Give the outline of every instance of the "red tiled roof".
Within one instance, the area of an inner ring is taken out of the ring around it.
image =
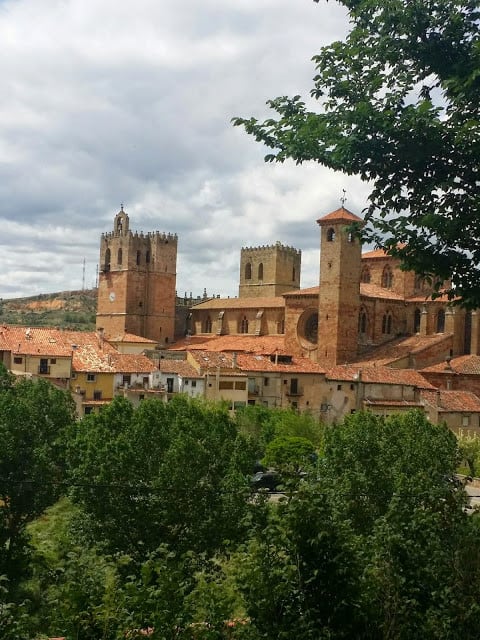
[[[184,378],[200,378],[202,377],[195,369],[192,365],[187,362],[183,360],[178,360],[162,359],[159,363],[159,368],[161,373],[176,374]]]
[[[415,402],[403,400],[381,400],[365,399],[363,404],[367,406],[388,407],[394,407],[417,408],[423,408],[423,403],[419,402]]]
[[[223,298],[214,298],[200,303],[192,307],[193,310],[202,309],[208,310],[209,309],[213,310],[254,308],[256,309],[285,307],[285,302],[283,298],[279,296],[273,297],[257,297]]]
[[[9,350],[13,353],[20,353],[26,355],[38,355],[56,357],[70,357],[76,346],[89,344],[98,348],[102,346],[106,350],[116,351],[113,347],[101,339],[96,332],[85,332],[39,327],[4,326],[0,326],[0,349]]]
[[[444,361],[422,369],[422,372],[431,373],[449,374],[480,375],[480,356],[476,355],[465,355],[450,359],[450,362]]]
[[[433,335],[423,336],[417,335],[404,338],[400,338],[379,346],[370,348],[361,355],[356,362],[355,366],[387,365],[410,355],[415,355],[427,350],[432,347],[436,347],[443,342],[447,343],[445,349],[448,354],[448,346],[451,339],[451,334],[435,334]]]
[[[279,353],[284,353],[284,335],[257,336],[256,335],[228,335],[216,336],[212,335],[198,336],[193,336],[182,340],[171,346],[168,350],[186,350],[190,351],[197,350],[219,351],[226,352],[247,352],[264,354]]]
[[[313,287],[295,290],[289,291],[284,293],[283,296],[287,297],[290,296],[318,296],[320,287],[318,285]]]
[[[327,379],[332,380],[340,380],[353,382],[357,382],[360,380],[365,383],[405,385],[426,389],[436,389],[420,373],[412,369],[395,369],[383,366],[360,366],[352,364],[350,365],[339,365],[327,370],[326,375]]]
[[[468,391],[454,390],[440,390],[438,399],[439,405],[439,410],[445,412],[480,412],[480,398],[473,393]]]
[[[364,223],[363,219],[357,216],[342,206],[338,209],[318,219],[317,223],[321,225],[324,222],[344,222],[348,223],[355,222],[359,222]]]
[[[152,344],[156,344],[159,342],[144,337],[129,333],[125,333],[121,334],[111,335],[106,333],[104,338],[111,342],[134,343],[132,344],[143,343]]]
[[[376,249],[362,253],[362,259],[376,259],[387,258],[392,259],[392,257],[387,254],[384,250],[385,249]]]
[[[308,358],[292,357],[291,363],[284,363],[278,362],[275,365],[275,360],[270,360],[275,356],[271,356],[238,353],[237,358],[238,367],[245,371],[285,372],[296,373],[312,373],[325,374],[325,369]]]
[[[403,301],[405,297],[389,289],[384,288],[374,284],[366,283],[360,283],[360,295],[365,297],[372,298],[376,298],[394,300]]]
[[[146,356],[134,354],[120,354],[111,347],[112,351],[101,350],[92,345],[80,345],[74,351],[72,367],[74,371],[79,372],[116,373],[150,373],[157,368]]]

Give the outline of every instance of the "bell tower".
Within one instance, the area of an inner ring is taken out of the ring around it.
[[[110,337],[130,333],[152,339],[163,345],[173,341],[175,320],[177,236],[156,231],[145,234],[129,231],[129,217],[122,207],[114,219],[113,231],[101,235],[97,313],[96,324],[98,328],[102,327]]]
[[[347,229],[354,224],[363,225],[363,220],[343,207],[328,214],[316,221],[321,226],[319,303],[318,324],[318,361],[322,366],[328,367],[349,362],[357,355],[358,343],[358,322],[360,302],[361,244],[359,238]]]

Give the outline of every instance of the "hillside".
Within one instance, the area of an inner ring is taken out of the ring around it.
[[[41,294],[29,297],[12,299],[0,299],[0,323],[28,326],[47,326],[68,328],[78,330],[93,330],[95,326],[95,319],[97,299],[97,289],[77,291],[66,291],[49,294]]]

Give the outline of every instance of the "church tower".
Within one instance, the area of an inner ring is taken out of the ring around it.
[[[177,236],[156,231],[145,234],[129,231],[129,217],[123,209],[123,205],[115,217],[113,231],[101,235],[97,313],[96,328],[103,328],[108,336],[115,336],[130,333],[152,339],[163,345],[173,341],[175,320],[176,280]]]
[[[343,207],[317,220],[321,228],[319,305],[318,322],[318,363],[326,367],[349,362],[357,355],[358,341],[358,322],[360,302],[361,244],[358,238],[347,229],[355,223],[363,225],[363,220]]]
[[[291,247],[285,246],[278,242],[274,245],[257,247],[241,248],[239,298],[252,297],[274,297],[279,296],[288,291],[299,289],[300,285],[301,257],[301,251]]]

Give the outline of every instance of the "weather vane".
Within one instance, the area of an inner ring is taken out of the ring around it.
[[[346,190],[344,189],[342,189],[343,195],[340,199],[342,206],[343,207],[347,199],[346,196]]]

